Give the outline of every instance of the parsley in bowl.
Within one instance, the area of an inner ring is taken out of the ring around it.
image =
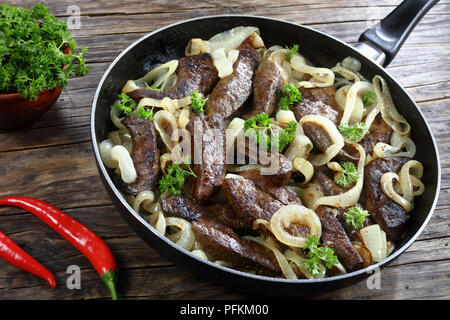
[[[28,124],[48,109],[57,99],[62,90],[68,85],[68,80],[73,77],[86,75],[89,71],[89,67],[84,63],[87,50],[84,46],[76,53],[77,46],[69,31],[65,22],[58,21],[44,5],[36,4],[30,9],[15,7],[0,3],[0,128],[9,128],[21,126]]]

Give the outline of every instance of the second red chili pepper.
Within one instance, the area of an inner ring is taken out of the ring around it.
[[[117,267],[111,251],[102,239],[92,231],[68,215],[51,205],[41,200],[27,197],[18,197],[7,197],[0,199],[0,205],[19,207],[33,214],[43,221],[84,254],[93,265],[100,276],[102,280],[109,289],[113,300],[117,300],[116,281],[116,277]]]

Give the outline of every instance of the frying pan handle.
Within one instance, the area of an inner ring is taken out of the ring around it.
[[[378,23],[367,30],[359,37],[359,43],[355,46],[360,52],[384,66],[386,66],[391,62],[410,33],[421,19],[439,0],[405,0],[387,16]]]

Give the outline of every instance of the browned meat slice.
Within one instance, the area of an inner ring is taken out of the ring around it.
[[[235,212],[228,204],[217,204],[205,206],[198,203],[185,197],[173,195],[159,200],[162,209],[166,216],[170,216],[182,218],[192,222],[192,221],[196,221],[201,218],[207,218],[215,221],[219,223],[237,230],[244,229],[244,225]]]
[[[258,54],[251,44],[250,38],[248,38],[240,45],[238,58],[234,64],[232,74],[219,80],[217,84],[207,100],[207,109],[209,114],[220,114],[226,119],[231,118],[244,104],[252,92],[252,82],[255,71],[258,65]]]
[[[275,256],[271,251],[255,242],[241,239],[237,236],[231,228],[225,226],[204,218],[200,218],[192,223],[192,227],[196,239],[204,251],[215,259],[225,261],[231,264],[235,268],[254,271],[259,274],[271,276],[281,276],[281,270]]]
[[[384,143],[389,143],[390,141],[393,130],[382,118],[381,114],[378,114],[373,122],[369,131],[361,141],[359,142],[365,150],[367,154],[373,154],[373,149],[377,143],[381,142]]]
[[[324,206],[320,206],[315,210],[321,222],[322,228],[321,242],[327,244],[333,248],[340,261],[347,271],[352,271],[360,269],[363,267],[363,261],[361,257],[353,246],[341,224],[330,208]]]
[[[192,141],[194,168],[194,172],[197,176],[194,180],[192,192],[193,197],[200,201],[206,201],[219,189],[226,172],[225,131],[224,119],[218,113],[206,116],[201,114],[190,120],[187,128],[191,132]],[[198,158],[201,150],[201,159]]]
[[[173,99],[180,99],[188,96],[196,90],[206,95],[212,91],[218,80],[218,72],[213,63],[211,56],[207,53],[201,53],[203,54],[183,57],[179,59],[179,64],[177,70],[177,82],[174,87],[166,91],[159,91],[144,89],[138,89],[128,93],[130,97],[137,101],[143,98],[148,97],[158,99],[166,97]]]
[[[249,171],[239,174],[242,176],[252,181],[258,188],[263,190],[279,201],[285,205],[297,204],[302,205],[302,203],[296,192],[283,185],[281,186],[274,184],[272,180],[267,176],[261,175],[259,171]]]
[[[380,181],[383,174],[389,172],[398,172],[404,164],[411,159],[404,157],[389,157],[387,158],[377,158],[371,161],[366,165],[364,175],[364,192],[366,209],[385,232],[388,240],[398,241],[403,235],[409,216],[405,209],[386,195],[381,188]]]
[[[302,99],[293,106],[293,111],[298,121],[304,116],[313,114],[316,115],[323,115],[329,119],[337,125],[342,117],[342,111],[339,107],[335,101],[335,88],[332,86],[326,87],[306,88],[301,87],[299,89],[302,95]]]
[[[270,116],[276,108],[277,104],[282,92],[282,89],[285,83],[278,68],[273,60],[267,57],[259,66],[255,73],[253,84],[253,108],[250,116],[263,112]]]
[[[152,122],[132,115],[124,119],[123,123],[129,131],[131,135],[133,146],[132,158],[137,175],[136,181],[130,184],[123,184],[123,191],[130,194],[136,195],[140,192],[146,190],[154,190],[158,181],[159,173],[159,163],[160,153],[157,144],[157,136]]]
[[[238,146],[237,154],[243,154],[248,159],[249,163],[257,163],[262,164],[264,168],[261,172],[266,176],[270,178],[275,185],[283,185],[287,183],[290,178],[292,174],[293,165],[291,160],[282,154],[276,153],[266,152],[260,148],[255,149],[247,144],[244,146]]]
[[[258,219],[264,219],[269,222],[275,212],[284,205],[266,192],[256,187],[255,183],[248,179],[244,178],[226,178],[222,185],[222,189],[232,207],[237,214],[247,227],[247,228],[252,229],[254,221]]]

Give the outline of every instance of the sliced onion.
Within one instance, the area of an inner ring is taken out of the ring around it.
[[[200,258],[206,260],[208,260],[208,258],[206,254],[203,250],[197,249],[192,251],[191,252],[191,253]]]
[[[416,152],[416,148],[415,144],[409,137],[405,136],[401,136],[395,132],[392,133],[390,144],[380,142],[376,144],[373,150],[374,154],[379,157],[403,156],[413,158]],[[406,149],[406,151],[402,152],[403,149]]]
[[[187,250],[191,249],[194,243],[195,239],[191,226],[191,224],[187,221],[183,219],[174,217],[167,217],[166,220],[166,227],[169,226],[174,226],[180,229],[181,231],[180,237],[176,242],[176,244]]]
[[[304,185],[308,183],[311,179],[314,174],[314,168],[312,164],[308,161],[306,159],[300,158],[295,158],[293,162],[293,170],[296,171],[300,172],[305,178],[305,180],[300,185]]]
[[[137,179],[137,175],[136,171],[134,167],[133,161],[129,153],[126,148],[120,145],[115,145],[111,150],[111,161],[117,161],[121,176],[122,180],[126,183],[133,183]]]
[[[176,119],[171,113],[166,110],[161,110],[155,113],[153,122],[155,127],[164,143],[170,151],[172,150],[177,141],[172,141],[172,135],[178,128],[178,124]],[[170,130],[168,131],[168,127]]]
[[[111,158],[111,151],[114,146],[114,144],[108,138],[100,143],[99,148],[100,155],[103,162],[108,168],[117,168],[118,165],[117,161],[113,161]]]
[[[227,153],[231,152],[234,145],[234,143],[238,135],[244,130],[244,126],[245,120],[237,117],[236,116],[229,124],[226,131],[226,149]]]
[[[289,233],[286,229],[292,224],[298,224],[307,226],[309,229],[309,234],[314,235],[318,238],[320,238],[322,230],[320,221],[316,213],[312,210],[300,205],[288,205],[282,207],[274,213],[270,220],[270,230],[280,242],[289,246],[304,248],[306,245],[306,237],[295,236]]]
[[[158,88],[175,72],[178,66],[178,60],[175,59],[168,62],[158,66],[154,68],[150,71],[143,77],[136,80],[128,80],[124,87],[123,87],[122,91],[126,93],[133,91],[137,89],[142,89],[145,83],[153,82],[152,86]]]
[[[147,206],[149,203],[153,203],[155,196],[153,192],[149,190],[146,190],[139,192],[135,199],[134,200],[133,205],[133,209],[138,213],[141,206],[144,202],[147,202]]]
[[[301,126],[297,126],[295,135],[293,140],[289,146],[286,150],[284,154],[287,157],[292,161],[296,158],[302,158],[307,159],[311,150],[313,149],[313,145],[310,139],[305,135],[303,130]]]
[[[363,267],[365,267],[369,266],[373,264],[372,257],[372,256],[369,250],[366,248],[358,244],[355,244],[354,242],[353,246],[361,257],[363,261]]]
[[[232,74],[233,72],[233,66],[239,55],[239,51],[235,49],[222,48],[219,48],[212,50],[211,55],[214,62],[214,65],[218,71],[219,78],[223,78]]]
[[[293,121],[297,122],[297,121],[293,112],[294,111],[288,110],[279,110],[276,114],[276,120],[282,123],[290,123],[288,122]]]
[[[364,171],[365,161],[366,155],[364,149],[358,144],[352,144],[358,151],[360,155],[357,168],[359,175],[355,185],[349,190],[344,193],[338,195],[328,196],[323,197],[316,200],[312,208],[314,210],[321,205],[326,205],[336,207],[347,207],[355,205],[359,200],[362,191],[364,175]]]
[[[315,87],[324,87],[333,85],[335,77],[334,72],[327,68],[319,68],[307,65],[305,60],[302,56],[298,55],[293,55],[290,62],[292,67],[295,71],[308,74],[312,76],[312,79],[308,81],[301,81],[295,86],[300,87],[310,88]]]
[[[310,162],[315,166],[320,166],[325,164],[337,155],[344,145],[344,140],[342,136],[338,130],[336,126],[332,121],[325,117],[320,115],[306,115],[300,119],[299,123],[302,125],[308,122],[313,123],[322,127],[326,132],[330,138],[332,144],[326,149],[324,153],[318,155],[310,154]]]
[[[382,231],[377,223],[369,226],[362,228],[359,233],[362,241],[364,245],[370,252],[372,256],[372,261],[376,262],[380,261],[387,256],[386,247],[386,238],[384,234],[384,237]]]

